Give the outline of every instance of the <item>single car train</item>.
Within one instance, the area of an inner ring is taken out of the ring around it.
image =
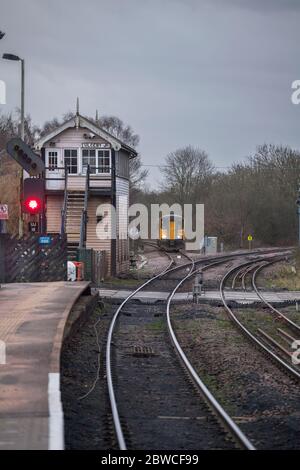
[[[177,215],[170,211],[170,214],[164,215],[160,217],[159,228],[159,239],[158,243],[161,247],[171,251],[176,251],[180,249],[184,248],[184,221],[182,215]]]

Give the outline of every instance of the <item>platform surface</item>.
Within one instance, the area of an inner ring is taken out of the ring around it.
[[[281,292],[262,291],[261,293],[265,300],[269,302],[275,303],[289,301],[300,301],[300,291],[279,291]],[[254,291],[241,291],[225,290],[225,296],[227,300],[234,300],[241,303],[246,303],[261,302],[261,300]],[[141,291],[134,295],[133,299],[137,299],[144,302],[149,301],[149,302],[157,300],[165,300],[169,297],[169,292],[160,291]],[[99,292],[100,297],[115,300],[123,300],[133,291],[127,290],[122,290],[102,288]],[[208,300],[221,300],[221,298],[219,290],[209,290],[202,293],[201,298]],[[179,292],[174,295],[174,301],[192,301],[193,296],[192,292]]]
[[[0,355],[0,450],[31,449],[47,449],[61,446],[62,429],[56,429],[57,423],[61,418],[59,411],[59,356],[65,322],[73,305],[81,294],[88,286],[88,282],[53,282],[47,283],[2,284],[0,290],[0,346],[5,346],[6,356]]]

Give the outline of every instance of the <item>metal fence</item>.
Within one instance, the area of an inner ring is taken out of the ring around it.
[[[106,251],[98,251],[91,249],[83,248],[79,248],[77,252],[77,260],[84,263],[84,276],[85,280],[92,281],[95,285],[99,285],[107,276],[107,264]]]
[[[105,251],[94,251],[93,254],[93,281],[96,285],[100,285],[100,284],[107,276],[108,265],[107,264],[107,252]]]

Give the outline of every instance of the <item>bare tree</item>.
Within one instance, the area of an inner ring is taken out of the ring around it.
[[[39,131],[41,137],[48,134],[53,131],[55,130],[63,124],[75,116],[75,112],[70,111],[62,115],[64,116],[60,119],[56,117],[52,119],[45,122]]]
[[[125,125],[123,121],[119,118],[115,116],[101,116],[96,123],[102,128],[126,144],[134,148],[138,146],[140,138],[139,138],[138,134],[134,133],[133,129],[129,125]]]
[[[148,170],[142,168],[142,162],[141,157],[139,154],[134,158],[129,160],[129,177],[130,185],[131,201],[132,201],[137,198],[136,197],[136,193],[143,188],[148,175]]]
[[[265,144],[258,147],[254,155],[248,158],[245,163],[233,165],[227,173],[219,174],[214,181],[206,206],[206,213],[205,223],[208,230],[217,235],[230,246],[243,246],[247,240],[247,236],[250,232],[254,236],[255,243],[267,245],[294,243],[297,236],[297,218],[295,202],[300,178],[300,153],[286,146],[278,146]]]
[[[18,108],[15,113],[4,114],[0,114],[0,150],[5,148],[7,141],[11,138],[20,134],[20,111]],[[28,144],[32,145],[35,139],[39,134],[39,128],[33,124],[30,115],[26,115],[24,125],[25,136],[25,140]]]
[[[254,230],[263,243],[293,243],[297,235],[297,217],[295,201],[297,196],[298,187],[300,179],[300,152],[292,149],[287,146],[264,145],[258,147],[254,156],[249,159],[249,164],[252,170],[253,190],[251,195],[253,208],[251,217]]]
[[[208,179],[212,176],[213,170],[213,166],[208,157],[205,151],[191,146],[187,146],[169,154],[166,158],[166,165],[161,168],[164,177],[163,186],[163,191],[170,191],[175,197],[177,201],[181,204],[194,202],[196,198],[200,204],[202,198]]]
[[[125,125],[123,121],[119,118],[115,116],[103,116],[98,119],[93,121],[102,128],[126,144],[134,148],[138,146],[140,138],[133,130],[130,125]],[[130,189],[132,200],[135,196],[134,192],[135,193],[142,187],[148,175],[148,170],[142,168],[141,154],[136,157],[129,160],[129,167]]]
[[[211,234],[218,235],[226,244],[242,247],[245,241],[246,232],[250,230],[250,218],[252,206],[251,198],[252,184],[252,178],[251,169],[246,164],[234,164],[228,172],[215,175],[208,199],[206,202],[205,219],[206,228]]]

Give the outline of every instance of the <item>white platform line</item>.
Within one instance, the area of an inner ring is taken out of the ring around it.
[[[61,400],[60,383],[60,373],[48,373],[48,407],[49,411],[48,432],[48,450],[64,450],[64,421],[62,404]]]

